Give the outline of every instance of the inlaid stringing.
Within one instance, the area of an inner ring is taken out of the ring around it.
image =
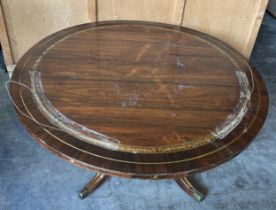
[[[206,35],[189,29],[154,23],[117,21],[82,25],[64,30],[48,37],[33,47],[21,60],[16,67],[13,80],[31,87],[31,92],[18,85],[11,84],[11,94],[14,101],[23,112],[30,116],[31,120],[18,112],[23,123],[38,142],[63,158],[73,163],[101,173],[126,177],[153,178],[174,178],[211,168],[232,158],[246,147],[262,126],[267,112],[268,99],[265,87],[260,76],[241,55],[221,42]],[[178,180],[182,187],[189,186],[186,180]]]

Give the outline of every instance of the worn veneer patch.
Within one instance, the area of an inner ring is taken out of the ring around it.
[[[141,147],[133,145],[125,145],[118,139],[98,132],[74,121],[60,112],[51,102],[44,93],[39,64],[46,54],[58,44],[72,36],[82,32],[80,31],[69,35],[57,41],[44,50],[37,58],[31,70],[29,71],[34,101],[41,112],[50,122],[60,130],[63,130],[81,140],[109,149],[137,153],[166,152],[186,150],[198,147],[208,143],[217,139],[222,139],[238,126],[246,113],[250,104],[251,92],[247,74],[241,70],[237,70],[235,74],[237,78],[240,90],[239,99],[235,107],[228,116],[225,121],[220,124],[210,133],[202,138],[199,138],[192,141],[183,142],[183,144],[160,146]],[[154,47],[150,44],[145,44],[141,49],[135,58],[135,62],[140,61],[147,51]],[[136,100],[138,96],[132,94],[128,103],[125,102],[120,105],[124,108],[124,107],[136,105]],[[177,55],[176,60],[176,67],[181,69],[186,68],[181,59]],[[127,76],[131,75],[137,71],[137,69],[133,69]],[[180,85],[180,90],[184,87]],[[88,32],[89,29],[83,30]],[[212,46],[216,48],[218,47]]]
[[[238,79],[240,87],[240,98],[236,106],[233,111],[222,124],[217,127],[212,133],[213,136],[217,139],[222,139],[228,135],[234,128],[236,128],[241,121],[245,115],[247,111],[250,104],[251,94],[251,90],[249,84],[249,82],[247,76],[244,72],[240,71],[236,71],[236,75]]]
[[[54,125],[68,133],[84,141],[115,150],[120,150],[119,145],[120,141],[119,140],[100,133],[94,130],[88,128],[70,119],[57,110],[47,98],[44,93],[41,78],[40,72],[36,70],[29,71],[30,75],[32,90],[33,94],[33,98],[37,105],[40,110],[49,121]],[[240,87],[240,98],[238,103],[233,111],[222,124],[217,127],[211,134],[208,140],[222,139],[228,135],[232,130],[236,128],[243,118],[247,111],[250,104],[251,92],[248,79],[245,73],[241,71],[236,71],[236,75],[238,79]],[[137,148],[134,149],[137,151]]]
[[[68,133],[78,138],[90,143],[92,142],[100,146],[106,147],[110,149],[118,149],[118,145],[119,141],[118,140],[100,133],[94,130],[88,128],[75,122],[68,118],[55,108],[45,95],[43,90],[40,72],[36,70],[29,71],[30,75],[32,92],[33,94],[33,98],[37,105],[39,109],[50,122],[54,125]]]
[[[122,145],[119,140],[103,134],[96,131],[88,128],[70,119],[64,115],[57,109],[51,103],[47,98],[44,93],[41,77],[41,73],[37,70],[30,70],[29,72],[30,76],[31,88],[34,100],[38,108],[44,116],[48,119],[50,123],[57,127],[57,130],[61,130],[79,139],[89,143],[113,150],[126,151],[134,153],[139,153],[162,152],[168,152],[176,150],[189,149],[196,147],[214,140],[214,136],[210,135],[202,139],[196,143],[192,142],[188,142],[182,145],[177,145],[158,147],[153,147],[143,148],[138,146],[134,146]]]

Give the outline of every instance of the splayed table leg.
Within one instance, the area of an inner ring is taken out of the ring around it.
[[[175,179],[176,183],[189,195],[194,199],[199,202],[203,201],[204,197],[204,195],[196,189],[195,188],[186,177],[182,177],[184,178],[179,178]]]
[[[98,187],[109,177],[104,174],[98,173],[96,173],[96,174],[81,190],[79,194],[79,197],[82,199],[86,198],[90,193],[91,193]]]

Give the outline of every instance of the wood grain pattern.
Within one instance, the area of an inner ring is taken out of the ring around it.
[[[48,37],[37,44],[26,53],[17,65],[12,79],[32,86],[34,94],[12,83],[11,88],[12,97],[20,108],[39,122],[59,126],[56,120],[51,120],[35,98],[43,96],[42,102],[56,108],[65,117],[58,117],[66,126],[70,126],[68,119],[75,121],[73,129],[77,133],[70,133],[40,126],[19,113],[21,121],[38,142],[58,155],[74,164],[109,175],[155,179],[180,177],[212,168],[232,158],[246,148],[263,125],[268,110],[268,94],[259,73],[250,67],[246,59],[234,50],[221,42],[207,35],[191,30],[170,25],[141,22],[117,21],[113,22],[95,23],[82,25],[61,31]],[[237,70],[245,73],[247,77],[253,76],[254,84],[249,80],[253,92],[250,98],[250,104],[243,117],[233,129],[222,138],[205,139],[219,126],[236,110],[243,94],[239,92],[242,88],[236,74]],[[39,72],[40,83],[37,77],[32,78],[33,72]],[[100,133],[110,137],[105,139],[97,134]],[[92,138],[92,140],[83,139],[84,135]],[[44,92],[37,91],[40,84]],[[81,132],[78,125],[84,126]],[[89,133],[89,129],[98,133]],[[119,141],[110,142],[114,139]]]
[[[1,1],[0,4],[0,37],[1,47],[3,52],[5,63],[8,67],[8,65],[13,65],[14,63],[12,54],[10,44],[10,42],[7,31],[5,18],[3,14],[3,11]]]
[[[91,22],[97,21],[97,0],[86,0],[87,4],[86,7],[88,11],[88,18],[89,18]]]
[[[6,21],[6,25],[11,43],[11,47],[15,64],[19,59],[32,45],[48,35],[64,28],[83,23],[85,23],[96,20],[91,18],[91,12],[88,18],[88,11],[86,1],[65,0],[45,0],[41,1],[33,0],[15,0],[11,1],[7,0],[1,0],[3,11]]]
[[[222,40],[239,51],[248,58],[252,51],[265,10],[268,0],[255,0],[243,1],[223,0],[225,1],[217,0],[187,0],[185,5],[183,21],[183,26],[191,28],[211,35]]]
[[[236,0],[228,0],[224,1],[214,0],[187,0],[173,0],[171,1],[165,0],[86,0],[77,2],[73,0],[58,0],[54,1],[46,0],[42,1],[34,0],[15,0],[11,1],[5,0],[1,0],[4,18],[7,22],[1,25],[2,43],[7,64],[16,63],[26,50],[39,40],[56,31],[73,25],[100,20],[115,20],[124,19],[153,21],[181,25],[205,32],[218,38],[229,44],[248,58],[254,45],[268,0],[246,0],[242,1]],[[7,41],[10,40],[10,48]]]
[[[138,20],[160,22],[174,24],[179,25],[181,21],[184,4],[185,0],[173,0],[169,1],[165,0],[150,0],[152,1],[144,0],[98,0],[98,21],[107,20]]]

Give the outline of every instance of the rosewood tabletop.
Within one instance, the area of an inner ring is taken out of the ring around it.
[[[204,196],[194,189],[187,179],[188,175],[210,169],[232,158],[248,146],[263,125],[268,109],[268,97],[265,85],[260,75],[240,53],[218,40],[200,32],[181,27],[157,23],[126,21],[112,21],[85,24],[66,29],[49,36],[32,47],[19,61],[14,71],[10,87],[11,95],[18,114],[23,124],[39,143],[64,159],[98,173],[81,192],[80,196],[85,197],[105,180],[106,176],[119,176],[127,178],[138,178],[153,179],[172,178],[187,192],[199,201]]]

